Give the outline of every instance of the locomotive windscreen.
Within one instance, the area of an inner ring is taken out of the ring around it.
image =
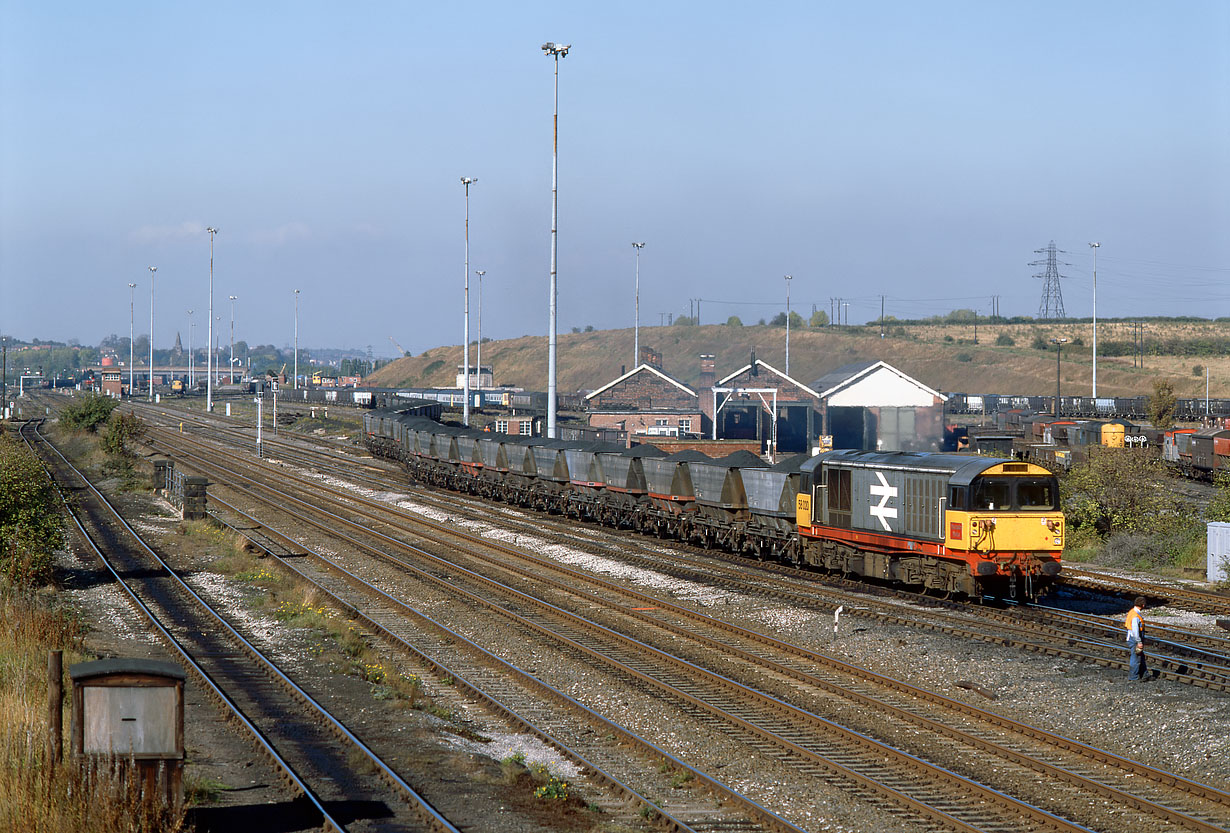
[[[992,477],[979,477],[972,485],[971,509],[983,511],[1049,511],[1057,508],[1057,491],[1055,478],[1019,477]]]

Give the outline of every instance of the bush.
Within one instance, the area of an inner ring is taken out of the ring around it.
[[[1192,367],[1192,376],[1199,377],[1204,375],[1205,369],[1203,365],[1197,364]]]
[[[102,444],[105,451],[109,454],[126,457],[131,455],[128,444],[144,435],[148,429],[146,423],[132,412],[126,414],[115,411],[107,422],[106,427],[102,433]]]
[[[995,344],[998,346],[1006,346],[1008,347],[1015,346],[1015,341],[1011,336],[1006,333],[1001,333],[996,339]]]
[[[53,486],[36,458],[23,446],[0,435],[0,570],[15,584],[32,585],[45,583],[51,576],[53,554],[63,543],[63,523],[60,513],[60,504]]]
[[[1035,334],[1031,342],[1031,348],[1039,350],[1044,350],[1048,349],[1048,340],[1041,334]]]
[[[98,426],[106,422],[119,403],[115,399],[97,394],[87,394],[78,398],[61,411],[60,421],[70,429],[94,432]]]
[[[956,361],[965,363],[972,362],[973,358],[971,354],[963,352],[958,354],[954,357]]]

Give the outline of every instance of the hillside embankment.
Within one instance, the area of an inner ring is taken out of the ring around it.
[[[1034,395],[1053,394],[1056,386],[1056,353],[1051,338],[1065,338],[1060,365],[1060,385],[1064,395],[1092,395],[1092,324],[1079,323],[978,324],[976,344],[973,324],[886,325],[883,338],[877,326],[792,329],[790,337],[790,375],[807,384],[848,363],[883,360],[939,391]],[[1219,347],[1230,342],[1230,321],[1210,322],[1144,322],[1144,367],[1134,367],[1132,322],[1099,322],[1098,396],[1148,396],[1156,378],[1169,379],[1178,397],[1204,397],[1206,366],[1209,371],[1209,396],[1230,398],[1230,352]],[[700,354],[714,354],[718,380],[746,366],[751,355],[785,371],[785,328],[760,325],[732,326],[724,325],[641,327],[640,343],[661,352],[663,370],[688,385],[700,380]],[[562,392],[597,389],[633,366],[633,330],[623,329],[558,335],[558,389]],[[482,363],[493,368],[496,383],[534,390],[547,390],[547,337],[526,337],[483,343]],[[450,387],[462,362],[460,344],[433,348],[418,356],[399,359],[369,377],[370,384],[394,387]],[[470,362],[478,360],[472,344]]]

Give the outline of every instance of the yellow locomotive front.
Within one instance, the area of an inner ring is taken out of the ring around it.
[[[1025,595],[1031,597],[1059,575],[1064,538],[1064,518],[1060,509],[1057,477],[1043,467],[1023,462],[1003,462],[978,472],[963,483],[958,477],[950,485],[946,521],[946,549],[951,556],[963,554],[974,577],[991,591],[1014,596],[1018,593],[1017,581],[1023,582]]]

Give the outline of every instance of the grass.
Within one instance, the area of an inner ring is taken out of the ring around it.
[[[0,745],[0,830],[35,830],[44,833],[75,833],[87,831],[105,833],[172,833],[183,829],[183,813],[164,804],[143,800],[136,780],[122,777],[122,760],[100,760],[84,766],[69,758],[54,767],[49,760],[46,745],[48,733],[46,664],[48,650],[64,650],[64,666],[87,659],[83,652],[84,627],[72,610],[56,605],[51,595],[0,587],[0,617],[6,627],[0,628]],[[63,725],[68,728],[70,715],[64,714]],[[66,695],[72,690],[66,683]]]
[[[1055,353],[1029,347],[1036,336],[1082,338],[1086,347],[1064,349],[1062,371],[1064,390],[1088,390],[1091,363],[1092,323],[1082,322],[978,325],[978,345],[973,344],[972,324],[886,326],[888,337],[880,339],[878,326],[792,330],[792,376],[806,383],[850,362],[883,359],[935,389],[976,393],[1047,394],[1055,387]],[[707,323],[703,326],[641,327],[641,341],[663,352],[663,369],[686,384],[699,383],[699,353],[715,354],[720,377],[745,365],[753,348],[759,358],[779,368],[784,366],[784,328],[753,325],[734,327]],[[1132,357],[1099,357],[1099,394],[1105,396],[1148,395],[1153,377],[1173,378],[1178,396],[1204,396],[1203,379],[1192,376],[1193,364],[1209,365],[1213,397],[1230,396],[1230,356],[1147,356],[1144,369],[1133,367]],[[560,335],[559,386],[564,391],[598,387],[616,377],[632,352],[633,333],[631,328]],[[525,336],[484,344],[483,357],[495,365],[499,383],[515,384],[534,390],[547,389],[540,358],[545,337]],[[438,347],[416,357],[399,359],[375,372],[367,381],[375,385],[453,386],[452,366],[443,359],[458,348]],[[1230,322],[1146,322],[1146,347],[1171,339],[1190,341],[1230,333]],[[1099,340],[1132,342],[1131,323],[1099,322]],[[1003,333],[1014,340],[1015,346],[994,344]],[[959,354],[967,354],[970,361],[956,361]]]
[[[177,530],[199,547],[214,555],[211,569],[252,590],[247,596],[250,605],[290,627],[307,631],[311,634],[307,651],[334,671],[359,678],[370,685],[373,698],[425,712],[445,720],[452,719],[452,712],[437,705],[427,693],[422,679],[416,673],[405,674],[392,667],[373,645],[368,635],[329,606],[319,590],[283,568],[276,560],[261,556],[242,536],[207,521],[181,523]]]

